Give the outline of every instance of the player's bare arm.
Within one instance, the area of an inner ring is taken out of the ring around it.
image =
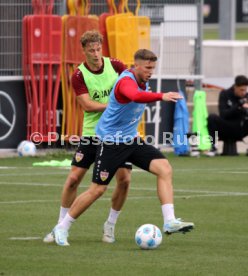
[[[85,93],[87,94],[83,94],[79,95],[76,97],[77,101],[83,109],[84,111],[89,112],[99,112],[104,111],[107,105],[107,104],[100,103],[91,99],[89,95],[89,94]]]

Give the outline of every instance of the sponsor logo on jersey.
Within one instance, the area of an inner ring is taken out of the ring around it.
[[[99,92],[98,91],[94,91],[93,94],[92,99],[97,101],[98,100],[100,99]]]
[[[109,97],[111,90],[111,89],[107,90],[99,91],[94,91],[93,94],[92,99],[98,101],[101,99],[99,98]]]
[[[108,178],[109,174],[109,172],[103,171],[100,172],[100,177],[102,181],[104,181]]]
[[[75,156],[75,158],[76,162],[80,162],[84,157],[84,154],[80,152],[77,152]]]

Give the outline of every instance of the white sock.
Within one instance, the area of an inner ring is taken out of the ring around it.
[[[118,217],[121,211],[117,211],[111,208],[109,213],[109,217],[108,217],[107,221],[113,224],[116,224]]]
[[[67,213],[63,220],[58,224],[58,226],[66,230],[67,231],[69,230],[72,224],[75,220],[74,218],[73,218]]]
[[[162,208],[162,212],[164,220],[164,224],[165,224],[170,220],[175,219],[174,208],[174,204],[165,204],[161,206]]]
[[[59,217],[58,224],[63,220],[69,210],[69,208],[65,208],[61,206],[60,209]]]

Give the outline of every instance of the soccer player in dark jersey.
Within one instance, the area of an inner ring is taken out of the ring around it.
[[[76,198],[66,216],[60,223],[55,226],[54,231],[56,243],[61,246],[65,246],[69,245],[67,239],[69,230],[72,224],[80,215],[86,211],[89,206],[105,192],[109,183],[120,165],[127,160],[139,167],[157,176],[157,192],[161,205],[164,222],[163,227],[163,231],[168,234],[180,232],[185,233],[193,229],[195,225],[191,222],[185,222],[175,217],[173,197],[172,174],[172,168],[168,161],[161,152],[151,145],[149,145],[138,136],[137,129],[138,123],[144,111],[145,103],[156,101],[171,101],[175,102],[182,98],[179,93],[175,92],[161,93],[148,93],[148,82],[154,70],[157,58],[154,53],[146,49],[141,49],[136,52],[134,57],[135,63],[134,69],[126,70],[120,75],[111,92],[108,106],[102,115],[96,127],[96,133],[99,137],[102,143],[98,146],[93,175],[93,180],[91,184],[90,189],[84,192]],[[93,190],[94,196],[89,192]]]
[[[61,204],[58,222],[62,221],[76,197],[78,188],[86,173],[95,159],[98,141],[95,135],[95,127],[102,113],[106,108],[109,98],[110,92],[117,78],[127,68],[124,64],[118,60],[110,58],[102,57],[102,36],[96,31],[89,31],[84,33],[81,39],[81,43],[87,60],[77,68],[72,77],[72,85],[77,96],[77,100],[84,111],[83,130],[83,135],[80,140],[80,143],[73,158],[70,172],[65,182],[62,193],[61,200]],[[103,231],[103,236],[102,241],[112,243],[115,241],[114,232],[115,225],[121,209],[125,201],[128,191],[131,175],[132,163],[124,162],[117,171],[116,176],[117,184],[112,196],[112,208],[110,209],[109,216],[104,224]],[[53,231],[46,235],[43,241],[47,243],[54,242],[54,236]],[[89,194],[94,194],[95,190],[89,189]]]

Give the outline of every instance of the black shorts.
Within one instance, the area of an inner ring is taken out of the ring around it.
[[[123,143],[115,144],[106,142],[103,142],[98,146],[96,159],[94,168],[92,181],[98,184],[107,185],[111,180],[119,166],[126,161],[130,162],[135,165],[149,172],[149,166],[151,161],[155,159],[166,159],[164,155],[157,149],[154,146],[146,144],[140,137],[139,139],[135,139],[128,145]]]
[[[85,136],[81,137],[80,142],[72,160],[71,165],[82,168],[89,169],[90,167],[95,161],[97,149],[101,142],[97,137],[90,137]],[[132,169],[132,164],[128,162],[124,162],[118,167],[123,168]]]

